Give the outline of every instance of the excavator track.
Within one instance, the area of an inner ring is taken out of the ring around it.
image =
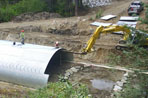
[[[127,50],[129,48],[125,45],[120,45],[120,44],[116,46],[115,49],[117,50],[124,51],[122,50]]]

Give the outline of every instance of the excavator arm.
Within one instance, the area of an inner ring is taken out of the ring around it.
[[[107,27],[101,26],[97,27],[97,28],[91,37],[86,44],[87,45],[83,48],[82,53],[86,53],[91,52],[92,48],[96,41],[100,36],[101,33],[111,33],[121,31],[125,32],[124,35],[123,40],[127,40],[127,38],[128,38],[130,33],[130,29],[129,29],[124,26],[121,26],[114,25],[110,26],[105,26]]]
[[[127,40],[127,39],[129,36],[131,31],[130,30],[130,29],[124,26],[112,25],[114,26],[109,26],[105,27],[102,31],[102,33],[110,33],[122,31],[124,32],[123,40]]]
[[[103,31],[103,26],[101,26],[97,27],[97,28],[91,37],[87,42],[85,47],[83,48],[82,53],[86,53],[91,52],[91,50],[94,44],[95,44],[96,38],[97,40],[100,36],[102,29]]]

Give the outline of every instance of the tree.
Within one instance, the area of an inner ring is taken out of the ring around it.
[[[75,16],[78,16],[78,0],[75,0]]]

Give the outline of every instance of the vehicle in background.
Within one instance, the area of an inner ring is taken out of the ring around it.
[[[130,5],[128,9],[128,15],[130,16],[134,14],[139,15],[144,9],[144,5],[141,1],[135,0],[137,1],[133,1]]]

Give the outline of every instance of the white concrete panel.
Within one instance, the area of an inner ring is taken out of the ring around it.
[[[136,28],[137,22],[133,22],[125,21],[119,21],[118,20],[117,25],[127,25],[125,26]]]
[[[116,17],[116,15],[107,15],[100,18],[100,19],[104,20],[108,20]]]
[[[113,24],[111,23],[106,23],[98,22],[94,22],[92,23],[91,24],[91,25],[96,26],[109,26]]]
[[[120,16],[120,21],[137,21],[139,17],[138,16],[134,17],[130,16],[122,16],[121,18]]]

